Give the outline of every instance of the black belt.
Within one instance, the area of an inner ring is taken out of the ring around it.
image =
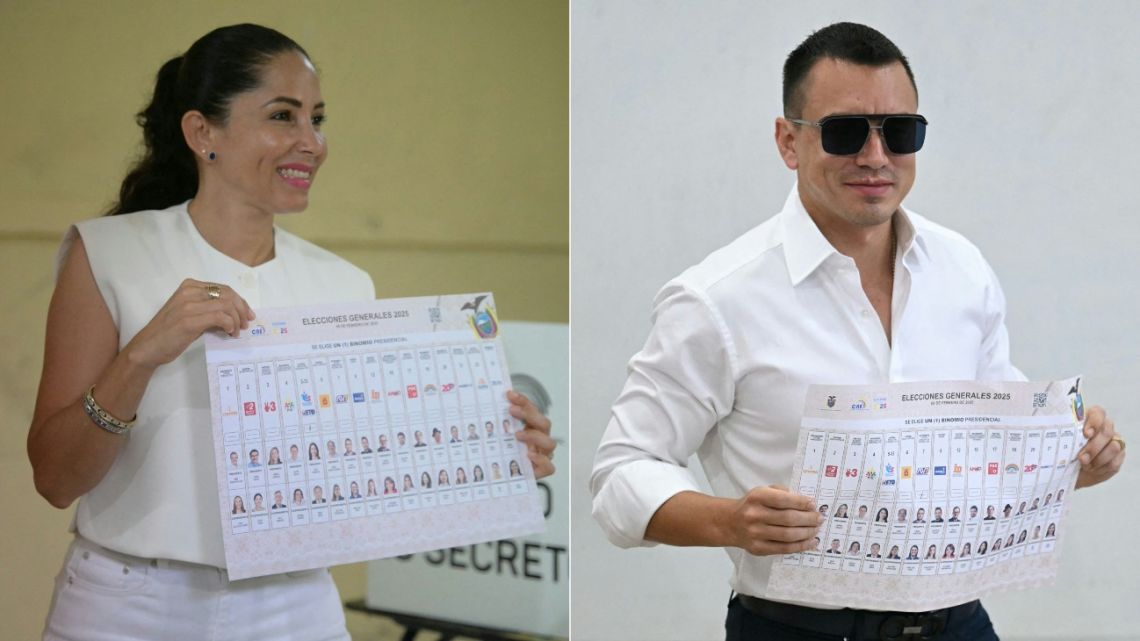
[[[785,625],[816,633],[840,636],[855,634],[885,641],[904,641],[924,639],[937,639],[950,623],[973,615],[979,606],[978,600],[945,609],[916,613],[844,609],[836,610],[821,609],[770,601],[738,593],[737,597],[743,608],[754,614]]]

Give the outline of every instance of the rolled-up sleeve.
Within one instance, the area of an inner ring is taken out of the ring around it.
[[[657,296],[650,335],[643,349],[630,360],[628,380],[612,409],[612,415],[596,455],[590,485],[593,496],[593,515],[611,542],[624,548],[652,544],[644,539],[645,530],[653,514],[669,498],[682,491],[700,489],[687,463],[717,422],[732,410],[737,366],[731,339],[724,322],[706,296],[675,282],[666,286]]]

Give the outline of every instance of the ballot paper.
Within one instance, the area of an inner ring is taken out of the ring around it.
[[[985,383],[960,381],[886,384],[879,386],[810,386],[789,488],[813,498],[825,519],[814,551],[781,556],[773,565],[766,598],[864,609],[926,611],[966,602],[991,591],[1044,585],[1055,579],[1067,509],[1079,469],[1078,453],[1084,445],[1084,410],[1079,378],[1048,382]]]
[[[514,437],[523,426],[508,414],[509,373],[501,343],[493,299],[490,293],[381,300],[335,305],[257,310],[257,320],[237,338],[208,334],[206,345],[219,499],[226,563],[231,580],[387,557],[536,533],[545,529],[541,502],[525,446]]]

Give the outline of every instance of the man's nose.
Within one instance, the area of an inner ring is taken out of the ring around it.
[[[882,133],[881,125],[877,127],[872,127],[865,143],[861,150],[856,156],[856,162],[862,166],[874,168],[879,168],[887,165],[889,161],[888,157],[888,153]]]

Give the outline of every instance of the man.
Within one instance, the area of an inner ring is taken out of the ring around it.
[[[239,454],[235,451],[230,451],[229,456],[230,466],[235,469],[239,467]]]
[[[361,447],[360,452],[362,454],[371,454],[372,450],[370,447],[370,443],[367,436],[360,436]]]
[[[295,444],[291,444],[289,450],[289,459],[290,463],[300,463],[299,454],[299,446]]]
[[[312,505],[318,505],[327,503],[327,499],[323,498],[323,489],[321,485],[315,485],[313,488],[313,494]]]
[[[416,430],[414,434],[415,442],[413,446],[417,448],[426,447],[427,445],[424,441],[424,433],[420,430]]]
[[[826,550],[826,553],[831,554],[841,554],[840,545],[840,539],[833,539],[828,550]]]
[[[870,551],[866,556],[868,558],[877,559],[881,558],[880,549],[880,543],[872,543],[870,547]]]
[[[995,512],[995,508],[992,504],[987,507],[986,515],[983,520],[987,521],[996,520]]]
[[[345,457],[356,456],[356,452],[354,451],[351,438],[345,438],[344,443],[344,451],[343,456]]]
[[[452,425],[450,428],[450,443],[459,443],[463,440],[460,438],[458,426]]]
[[[953,506],[951,516],[948,522],[955,523],[960,522],[960,513],[961,511],[959,506]],[[973,512],[976,514],[976,507]]]
[[[944,521],[943,516],[943,512],[941,507],[935,507],[934,512],[934,517],[931,523],[943,523]]]
[[[247,465],[250,469],[258,468],[262,465],[259,460],[259,451],[256,449],[252,449],[249,453],[249,461]]]
[[[978,514],[978,509],[977,505],[971,505],[969,513],[969,518],[971,521],[975,520]]]
[[[270,508],[274,510],[282,509],[286,508],[283,498],[282,492],[279,490],[274,491],[273,504]]]
[[[915,158],[927,130],[909,63],[896,46],[876,30],[845,22],[817,31],[791,53],[784,67],[784,116],[775,120],[776,151],[798,179],[782,211],[667,284],[656,297],[652,329],[644,348],[630,361],[628,378],[599,447],[591,480],[594,515],[612,543],[626,547],[661,544],[731,547],[733,597],[726,624],[729,639],[749,639],[772,626],[788,629],[789,636],[862,636],[856,624],[872,626],[896,614],[853,610],[833,610],[763,600],[774,555],[808,550],[822,520],[812,500],[779,486],[790,478],[806,387],[817,382],[872,384],[904,380],[1023,380],[1010,361],[1004,297],[991,269],[973,244],[901,206],[915,179]],[[1100,408],[1086,412],[1088,444],[1081,454],[1081,487],[1097,483],[1115,474],[1123,460],[1123,444]],[[994,639],[985,610],[973,602],[921,617],[925,621],[945,616],[949,635],[970,629],[974,639]],[[713,491],[705,495],[686,466],[696,452]]]
[[[858,507],[856,518],[859,520],[866,520],[868,509],[867,505],[860,505],[859,509]]]
[[[381,434],[379,438],[378,452],[389,452],[390,450],[388,443],[388,436]]]
[[[925,509],[920,507],[916,511],[916,517],[913,522],[917,524],[922,524],[926,523],[925,516]]]
[[[443,445],[442,436],[442,431],[437,427],[432,429],[432,436],[434,444],[439,445]]]

